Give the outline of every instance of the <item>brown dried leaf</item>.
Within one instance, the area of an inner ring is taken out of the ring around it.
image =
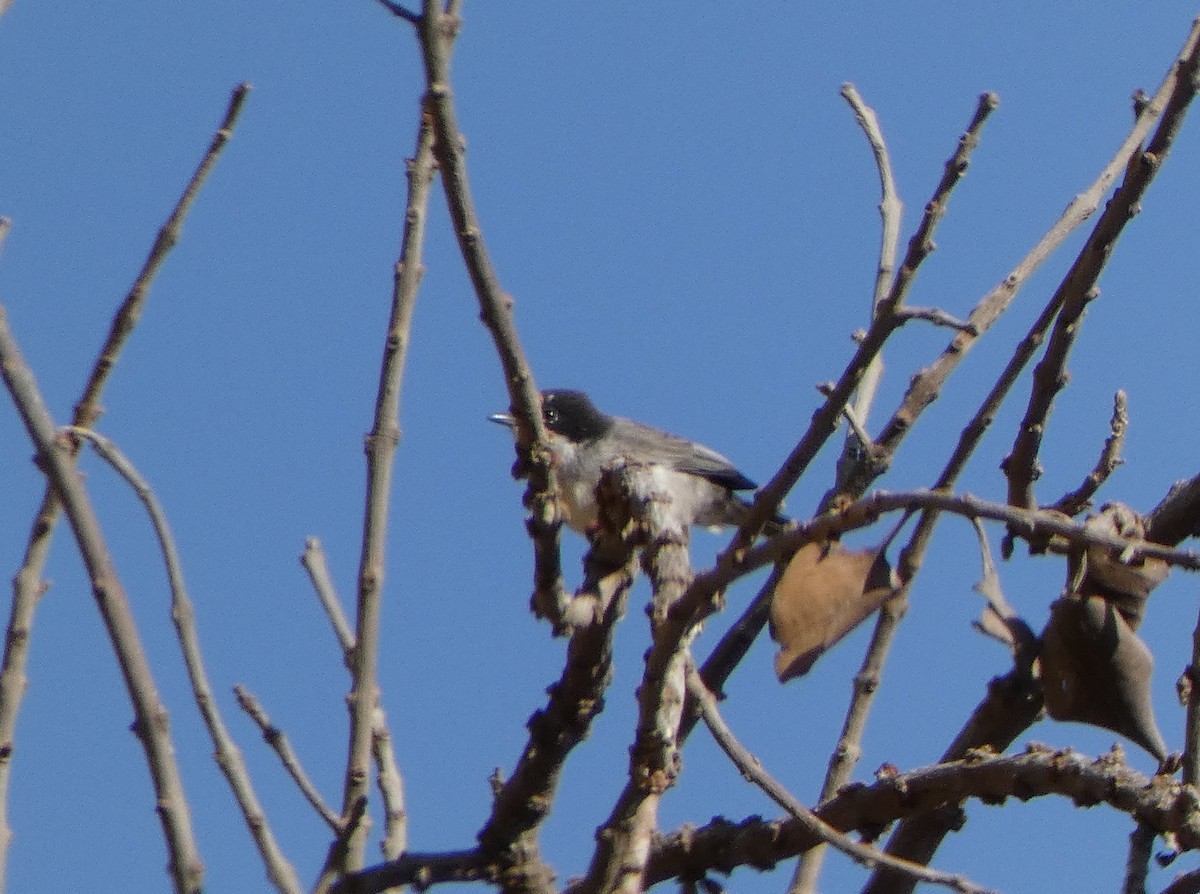
[[[881,547],[857,551],[823,543],[810,543],[799,549],[787,566],[773,594],[770,616],[772,637],[782,646],[774,663],[780,682],[805,674],[820,656],[878,608],[893,591],[895,585],[892,572]]]
[[[1160,760],[1166,756],[1167,749],[1155,720],[1150,692],[1153,658],[1148,648],[1113,605],[1099,596],[1067,596],[1053,603],[1050,620],[1043,634],[1041,660],[1042,682],[1047,712],[1056,720],[1081,722],[1108,729],[1126,737]]]

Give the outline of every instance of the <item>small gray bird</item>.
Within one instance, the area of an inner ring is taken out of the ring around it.
[[[671,505],[683,525],[697,524],[712,529],[741,524],[750,505],[734,492],[755,489],[757,485],[743,474],[726,457],[705,446],[625,418],[609,415],[598,409],[584,392],[575,390],[550,390],[542,392],[542,411],[555,461],[556,475],[569,527],[584,533],[598,522],[598,509],[595,492],[606,464],[620,457],[651,465],[662,474],[662,487],[671,497]],[[778,515],[764,526],[767,534],[776,533],[787,521]],[[509,414],[493,414],[490,420],[513,428],[516,420]]]

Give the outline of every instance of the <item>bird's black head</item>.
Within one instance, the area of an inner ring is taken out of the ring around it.
[[[595,407],[586,393],[576,390],[548,390],[542,392],[542,406],[544,422],[548,430],[563,437],[572,442],[577,443],[601,437],[612,425],[612,418]]]

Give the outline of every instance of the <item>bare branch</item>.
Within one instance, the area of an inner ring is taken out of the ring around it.
[[[201,715],[214,745],[216,762],[226,777],[273,884],[281,892],[298,894],[302,889],[294,868],[281,851],[255,791],[241,753],[226,727],[204,665],[195,619],[194,606],[187,592],[177,548],[164,511],[148,483],[112,441],[88,429],[71,426],[64,429],[68,434],[88,440],[96,450],[130,485],[147,510],[164,558],[171,594],[171,615],[176,627],[191,686]]]
[[[177,243],[183,222],[201,187],[232,134],[251,86],[244,82],[234,90],[222,121],[207,151],[160,232],[143,267],[114,318],[108,338],[100,351],[72,419],[72,424],[90,428],[99,416],[99,400],[109,374],[143,309],[151,283],[172,247]],[[14,749],[15,725],[26,683],[26,668],[33,621],[38,603],[46,591],[42,578],[60,508],[52,485],[48,482],[31,527],[21,565],[13,580],[13,596],[5,637],[5,649],[0,671],[0,752],[11,754]],[[5,875],[10,837],[7,820],[7,800],[12,764],[10,760],[0,761],[0,828],[0,879]]]
[[[628,463],[603,477],[600,488],[617,487],[630,507],[620,514],[645,532],[642,566],[652,585],[651,644],[646,654],[643,677],[637,689],[638,717],[632,746],[628,781],[597,837],[597,844],[586,877],[575,886],[578,894],[619,891],[634,894],[644,889],[644,867],[657,825],[657,809],[663,793],[674,784],[680,768],[679,733],[685,696],[684,672],[690,643],[716,605],[686,598],[693,575],[687,549],[689,531],[662,496],[651,468]]]
[[[450,78],[450,49],[460,23],[457,3],[448,2],[444,13],[435,0],[425,0],[419,29],[428,88],[427,105],[433,115],[436,137],[434,146],[449,210],[467,270],[479,300],[482,320],[491,334],[503,368],[516,424],[516,441],[519,456],[516,473],[530,480],[525,502],[531,512],[527,523],[533,542],[535,558],[533,608],[537,615],[549,617],[558,631],[562,628],[556,613],[564,604],[558,540],[560,521],[545,428],[540,409],[540,399],[534,378],[521,344],[513,315],[513,300],[502,288],[485,246],[466,171],[464,141],[458,125]]]
[[[1200,617],[1193,632],[1193,646],[1191,660],[1176,684],[1181,703],[1186,710],[1184,749],[1182,759],[1182,777],[1184,782],[1194,785],[1200,784]]]
[[[999,98],[994,92],[980,95],[973,119],[960,139],[957,150],[945,164],[943,175],[909,244],[907,252],[886,303],[893,312],[900,309],[920,265],[934,249],[933,234],[944,215],[949,198],[954,188],[966,173],[971,155],[978,144],[980,132],[984,123],[999,106]]]
[[[209,147],[171,214],[158,233],[147,259],[114,319],[109,336],[98,357],[81,399],[76,405],[71,424],[93,429],[102,411],[99,402],[100,394],[128,337],[141,314],[151,283],[180,237],[184,220],[223,149],[230,139],[251,88],[249,82],[243,82],[234,89],[222,122],[213,137]]]
[[[889,296],[880,305],[872,324],[859,342],[858,349],[839,379],[830,390],[826,401],[813,415],[810,425],[772,480],[759,490],[747,516],[726,553],[736,553],[746,548],[762,529],[767,520],[776,513],[784,497],[792,488],[834,431],[844,408],[859,385],[866,371],[898,324],[895,315],[927,249],[931,249],[931,231],[941,216],[950,190],[959,177],[950,174],[952,168],[961,172],[966,168],[966,156],[974,144],[974,130],[969,130],[960,142],[959,150],[947,165],[947,173],[929,207]],[[971,127],[977,129],[987,115],[982,102]],[[832,490],[821,504],[826,509],[838,503]],[[869,457],[872,468],[876,465],[873,449]]]
[[[439,883],[484,881],[495,883],[494,869],[480,850],[431,853],[408,853],[393,862],[361,871],[345,877],[332,887],[331,894],[377,894],[390,888],[413,884],[423,889]]]
[[[887,296],[892,285],[899,248],[900,230],[903,207],[897,191],[889,155],[876,114],[864,101],[853,84],[847,83],[842,86],[840,93],[850,106],[871,148],[879,174],[881,197],[879,208],[882,227],[879,260],[871,304],[871,319],[878,315],[880,306]],[[852,407],[854,415],[847,418],[860,420],[865,428],[883,370],[882,358],[877,355],[868,366],[855,392]],[[855,443],[848,437],[838,464],[839,471],[855,461]],[[868,439],[860,442],[864,450],[871,443]]]
[[[1118,390],[1114,397],[1113,413],[1110,422],[1110,433],[1105,441],[1096,465],[1077,489],[1061,497],[1051,508],[1073,517],[1087,510],[1091,506],[1090,500],[1123,461],[1120,456],[1129,422],[1126,393],[1122,390]]]
[[[964,892],[980,892],[985,891],[961,876],[944,873],[886,855],[874,847],[857,842],[827,824],[801,803],[764,769],[759,762],[736,738],[719,713],[714,695],[707,688],[693,666],[689,662],[687,684],[689,693],[697,704],[705,722],[716,741],[744,777],[756,785],[777,804],[789,813],[820,841],[833,847],[861,865],[872,867],[882,865],[899,872],[910,874],[915,880],[940,885]]]
[[[1065,387],[1069,379],[1066,363],[1081,325],[1086,305],[1099,295],[1094,287],[1079,293],[1065,285],[1073,279],[1069,275],[1060,288],[1064,293],[1059,301],[1061,307],[1045,354],[1034,370],[1031,392],[1025,415],[1019,425],[1011,452],[1000,465],[1008,480],[1009,502],[1029,509],[1037,506],[1033,485],[1042,473],[1038,455],[1055,396]],[[1094,272],[1095,278],[1101,273],[1097,267]]]
[[[316,594],[329,619],[344,654],[344,659],[348,669],[353,667],[354,632],[345,614],[330,573],[324,551],[319,539],[315,537],[307,537],[305,547],[300,557],[300,562],[309,575]]]
[[[420,24],[420,15],[410,10],[393,0],[377,0],[378,3],[395,16],[416,25]]]
[[[1122,894],[1145,894],[1147,878],[1156,832],[1144,823],[1139,823],[1130,834],[1129,854],[1127,861],[1126,875],[1122,889]]]
[[[511,775],[496,791],[491,815],[477,837],[490,862],[502,866],[509,887],[534,891],[553,886],[552,873],[540,866],[536,840],[537,831],[548,816],[565,762],[573,749],[588,735],[593,721],[604,707],[604,694],[612,677],[613,645],[617,622],[624,616],[627,598],[636,573],[636,555],[632,543],[627,542],[619,526],[605,525],[592,537],[592,548],[585,559],[585,579],[573,601],[572,613],[588,615],[572,626],[564,668],[559,680],[548,687],[549,699],[545,707],[528,720],[529,740]],[[608,488],[599,494],[604,501],[600,519],[610,519],[614,513],[607,508]]]
[[[243,710],[260,729],[264,740],[276,753],[285,770],[317,813],[334,832],[340,834],[342,830],[342,818],[322,797],[306,772],[292,748],[286,734],[274,724],[257,698],[243,684],[236,684],[233,690],[239,704]]]
[[[814,417],[814,423],[805,437],[813,433],[819,415],[835,401],[844,402],[857,377],[863,375],[858,366],[865,354],[867,363],[876,355],[896,327],[903,325],[904,317],[899,316],[907,293],[923,260],[933,249],[932,234],[944,214],[951,192],[966,172],[970,155],[977,144],[983,123],[999,103],[993,93],[981,97],[973,119],[959,141],[958,147],[946,164],[943,176],[926,208],[923,218],[910,242],[905,258],[887,296],[877,303],[875,317],[869,330],[862,336],[858,353],[831,394],[828,403]],[[865,491],[866,484],[860,482],[873,480],[887,468],[895,448],[895,443],[882,452],[875,444],[870,451],[865,451],[851,464],[843,463],[834,485],[821,500],[821,511],[835,506],[844,494],[853,498]],[[818,449],[824,441],[822,437],[815,445]]]
[[[392,302],[385,340],[372,430],[366,441],[367,471],[363,535],[359,568],[352,670],[352,687],[348,699],[350,714],[349,742],[342,805],[342,838],[334,847],[340,857],[339,872],[362,868],[367,828],[350,823],[353,816],[368,823],[365,805],[369,789],[369,769],[377,709],[379,705],[378,666],[380,608],[385,572],[385,551],[394,455],[400,439],[399,406],[413,312],[422,274],[422,256],[429,194],[434,171],[434,129],[427,109],[422,109],[415,150],[408,169],[408,193],[400,257],[395,267]]]
[[[70,438],[59,438],[52,418],[8,328],[6,312],[0,307],[0,372],[38,454],[40,465],[56,491],[67,516],[91,580],[94,595],[133,706],[136,720],[134,731],[145,752],[156,796],[156,806],[170,857],[170,870],[177,893],[200,894],[203,871],[191,824],[191,818],[169,730],[167,711],[161,700],[123,587],[119,580],[91,501],[75,468],[73,443]]]
[[[978,751],[962,761],[943,763],[846,789],[814,811],[821,820],[835,828],[872,833],[899,818],[955,807],[973,797],[988,805],[999,805],[1009,798],[1061,796],[1080,806],[1090,807],[1102,803],[1141,820],[1161,833],[1175,833],[1183,849],[1200,849],[1200,818],[1194,789],[1161,776],[1149,778],[1126,765],[1116,754],[1093,759],[1068,749],[1060,751],[1031,746],[1022,754],[1001,757]],[[700,878],[712,871],[727,873],[740,866],[766,868],[815,846],[817,839],[795,819],[767,821],[754,817],[737,824],[720,818],[701,828],[687,828],[661,836],[653,848],[647,867],[647,885],[675,877]]]
[[[897,312],[897,317],[902,323],[911,320],[921,320],[937,326],[954,329],[972,335],[980,334],[973,324],[959,319],[945,311],[937,308],[919,307],[905,307]]]
[[[1153,99],[1145,106],[1132,129],[1108,164],[1088,188],[1074,198],[1057,222],[1008,275],[979,302],[965,321],[980,335],[971,336],[967,331],[958,333],[935,362],[915,377],[898,409],[877,438],[885,456],[890,456],[921,414],[937,397],[945,382],[980,336],[987,331],[1008,307],[1028,279],[1068,236],[1096,211],[1102,198],[1127,167],[1162,114],[1159,134],[1170,136],[1180,123],[1190,97],[1193,60],[1197,29],[1195,23],[1178,60],[1168,73]],[[852,496],[862,493],[889,465],[885,462],[864,471],[863,476],[848,493]]]
[[[385,860],[397,859],[407,848],[408,813],[406,808],[403,782],[396,759],[386,715],[382,708],[377,708],[372,731],[372,756],[377,768],[376,781],[379,788],[384,810],[384,835],[380,845],[382,854]]]
[[[1147,516],[1147,538],[1159,543],[1178,544],[1188,537],[1200,536],[1200,474],[1189,480],[1176,482],[1163,499]]]

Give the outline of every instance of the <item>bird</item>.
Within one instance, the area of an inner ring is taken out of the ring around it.
[[[585,391],[555,388],[541,392],[543,420],[547,429],[565,521],[572,529],[585,534],[599,524],[596,489],[606,465],[620,458],[648,465],[658,473],[663,490],[670,496],[670,506],[682,526],[698,525],[712,530],[742,524],[750,505],[735,492],[755,490],[757,485],[734,466],[728,458],[706,446],[629,419],[608,414],[597,408]],[[780,515],[768,521],[763,530],[768,534],[776,533],[788,522]],[[489,416],[489,420],[515,429],[515,419],[511,414],[500,413]]]

